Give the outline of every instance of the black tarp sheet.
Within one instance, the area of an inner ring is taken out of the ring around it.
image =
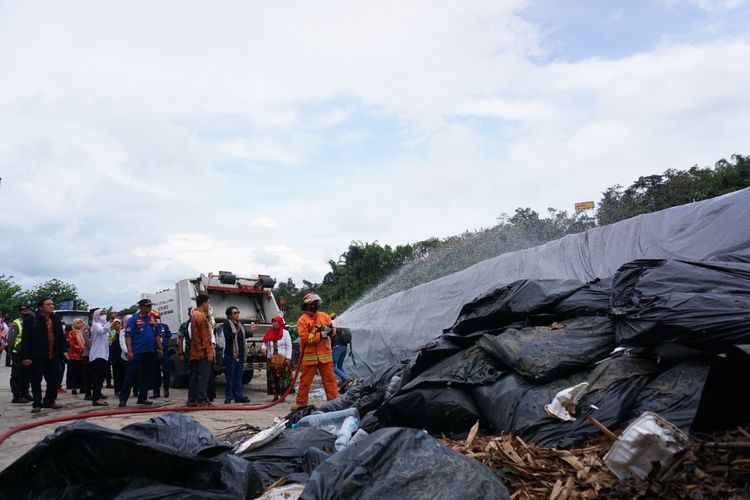
[[[380,409],[386,417],[393,416],[387,421],[389,425],[396,425],[423,428],[431,432],[444,432],[449,433],[462,431],[471,427],[478,420],[479,412],[470,396],[463,388],[439,386],[429,386],[423,385],[418,388],[409,390],[402,390],[386,402]]]
[[[402,387],[403,392],[427,383],[442,383],[448,385],[458,384],[467,385],[485,384],[492,383],[499,379],[508,369],[478,346],[473,346],[455,354],[436,363],[413,378],[407,378]]]
[[[673,343],[700,350],[719,351],[731,345],[750,343],[750,264],[733,262],[699,262],[680,260],[653,259],[635,261],[623,265],[614,276],[611,304],[612,315],[615,320],[618,344],[638,346],[653,346],[665,343]]]
[[[501,362],[525,376],[537,381],[550,380],[582,370],[607,357],[615,347],[614,325],[607,317],[581,317],[556,323],[554,327],[544,326],[528,327],[520,329],[509,328],[498,335],[484,335],[478,342],[478,346]]]
[[[325,430],[316,428],[297,428],[293,429],[286,429],[276,438],[262,447],[244,452],[240,456],[252,464],[255,470],[261,477],[264,485],[267,486],[283,477],[287,477],[290,482],[298,482],[303,483],[307,481],[310,461],[321,450],[326,453],[333,452],[336,436]]]
[[[483,330],[491,330],[500,328],[514,322],[523,321],[530,315],[542,314],[548,311],[553,305],[584,287],[585,283],[573,279],[561,280],[531,280],[526,279],[517,281],[496,289],[489,293],[478,297],[463,306],[454,324],[444,331],[464,335]]]
[[[465,457],[441,444],[430,436],[416,429],[388,428],[379,431],[349,446],[324,462],[312,473],[300,499],[305,500],[348,499],[396,500],[475,499],[497,500],[509,498],[508,492],[495,472],[476,460]]]
[[[253,498],[262,492],[263,486],[259,476],[249,462],[228,453],[229,447],[213,440],[208,430],[192,419],[179,413],[169,414],[151,419],[148,423],[131,425],[119,431],[108,429],[86,421],[78,421],[59,428],[0,473],[0,498],[15,499],[29,498],[50,499],[168,498],[219,498],[224,499]]]

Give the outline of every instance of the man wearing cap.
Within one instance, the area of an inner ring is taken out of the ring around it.
[[[302,308],[304,312],[298,320],[297,324],[302,355],[302,365],[299,386],[299,391],[296,397],[296,402],[291,409],[296,409],[307,405],[309,393],[315,373],[319,372],[322,378],[327,400],[332,400],[339,396],[333,368],[332,348],[329,336],[336,336],[336,331],[333,327],[331,318],[325,313],[318,310],[321,299],[316,293],[308,293],[303,299]]]
[[[156,326],[156,319],[151,314],[152,302],[148,299],[143,299],[138,302],[139,310],[127,322],[125,329],[125,341],[127,349],[128,365],[127,372],[120,395],[120,407],[125,407],[131,390],[140,372],[141,377],[139,381],[137,403],[143,405],[152,405],[152,401],[147,400],[148,391],[152,384],[152,380],[155,373],[157,360],[163,358],[163,350]]]
[[[28,370],[21,363],[19,348],[23,337],[23,321],[33,313],[31,309],[26,303],[18,307],[19,317],[11,323],[9,336],[8,347],[11,353],[12,365],[10,379],[10,385],[13,396],[12,403],[19,404],[24,404],[32,401],[28,374]]]

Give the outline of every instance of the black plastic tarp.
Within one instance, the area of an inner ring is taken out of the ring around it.
[[[721,350],[730,345],[750,343],[750,264],[734,262],[701,262],[659,259],[655,260],[639,260],[623,265],[614,277],[611,307],[616,323],[617,344],[640,346],[652,346],[663,343],[674,343],[697,349],[713,351]]]
[[[421,386],[414,389],[401,391],[387,401],[378,413],[388,420],[382,420],[390,425],[398,425],[425,429],[432,432],[459,432],[469,428],[477,421],[479,413],[470,395],[461,388],[440,386]]]
[[[445,332],[451,332],[463,335],[482,330],[493,330],[517,321],[523,321],[530,315],[545,313],[551,306],[584,287],[585,283],[572,279],[561,280],[557,279],[535,280],[523,279],[496,289],[489,293],[481,296],[463,306],[455,323]]]
[[[507,490],[496,473],[476,460],[465,457],[443,445],[430,436],[416,429],[388,428],[379,431],[349,446],[324,462],[312,473],[300,500],[317,500],[351,498],[380,500],[397,499],[422,499],[426,500],[445,499],[482,499],[493,500],[509,498]]]
[[[508,369],[478,346],[474,346],[457,353],[436,363],[431,367],[423,371],[413,379],[407,379],[402,387],[404,391],[414,388],[426,383],[440,383],[448,385],[457,384],[467,385],[488,384],[497,381]]]
[[[482,349],[521,374],[535,380],[550,380],[579,371],[590,366],[595,362],[606,358],[615,347],[614,325],[607,317],[582,317],[563,321],[553,327],[543,326],[518,329],[509,328],[498,335],[484,335],[477,343]]]
[[[492,385],[475,387],[471,389],[471,394],[479,410],[482,428],[496,434],[509,433],[534,441],[533,429],[541,425],[550,423],[550,418],[544,410],[544,406],[550,403],[556,394],[562,390],[587,380],[590,372],[582,372],[561,379],[546,383],[535,383],[516,373],[511,373]]]
[[[630,420],[638,418],[647,411],[655,413],[666,419],[686,433],[690,433],[692,426],[697,414],[711,366],[711,360],[703,359],[681,363],[658,375],[641,390],[630,413]]]
[[[316,428],[298,428],[294,429],[286,429],[276,438],[262,447],[244,452],[240,456],[252,464],[266,487],[281,478],[286,477],[291,482],[305,482],[308,477],[309,464],[311,459],[309,453],[311,448],[329,453],[333,450],[336,436],[325,430]]]
[[[131,425],[119,431],[108,429],[86,421],[78,421],[59,428],[0,473],[0,498],[69,498],[73,499],[130,498],[253,498],[262,492],[263,486],[259,476],[248,462],[226,452],[230,448],[212,439],[209,431],[191,418],[177,412],[151,419],[148,423]]]
[[[582,288],[551,306],[548,313],[561,318],[570,318],[582,316],[606,315],[609,309],[612,281],[612,277],[604,279],[597,279],[588,283]]]
[[[536,384],[515,373],[505,377],[493,385],[472,388],[472,392],[485,426],[496,433],[509,432],[527,441],[549,447],[563,447],[581,443],[601,433],[585,419],[590,414],[612,429],[616,429],[625,422],[641,390],[660,369],[655,362],[648,359],[624,357],[605,360],[589,373],[583,372],[544,384]],[[582,382],[589,382],[588,391],[581,399],[577,407],[576,422],[564,422],[545,413],[544,405],[549,404],[558,392]]]

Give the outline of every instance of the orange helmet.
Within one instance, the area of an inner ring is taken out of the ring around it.
[[[310,304],[317,301],[318,302],[322,302],[322,299],[317,294],[313,293],[307,293],[303,298],[303,304]]]

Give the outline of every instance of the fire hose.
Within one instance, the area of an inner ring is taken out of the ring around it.
[[[284,392],[277,401],[262,405],[250,406],[185,406],[131,409],[127,410],[111,410],[94,412],[82,414],[54,417],[24,424],[11,429],[0,435],[0,445],[11,436],[20,432],[41,426],[63,422],[87,419],[91,418],[123,415],[156,413],[174,411],[184,412],[199,411],[255,411],[270,408],[284,401],[294,387],[302,364],[302,360],[304,353],[304,344],[302,344],[299,361],[289,387]]]

